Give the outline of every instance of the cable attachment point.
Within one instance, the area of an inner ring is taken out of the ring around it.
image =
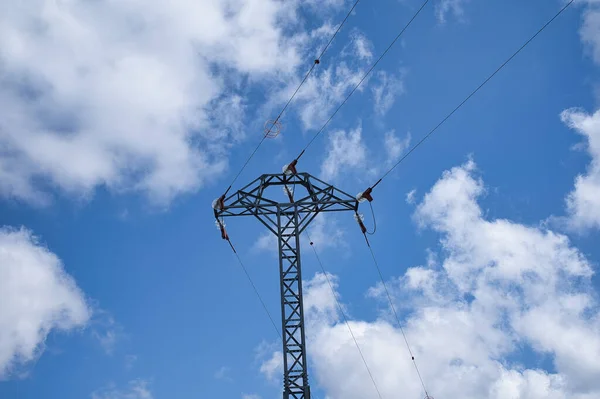
[[[224,208],[225,207],[224,202],[225,198],[225,194],[222,195],[222,196],[216,199],[212,202],[212,208],[216,211],[222,211]]]
[[[320,60],[319,59],[315,59],[314,63],[316,64],[320,64]]]
[[[371,202],[373,201],[373,198],[371,194],[373,189],[374,188],[370,187],[363,192],[359,193],[356,197],[356,198],[358,202],[362,202],[366,201]]]
[[[294,159],[291,163],[284,166],[283,169],[283,173],[286,175],[296,175],[297,173],[296,165],[297,165],[298,160],[296,159]]]
[[[355,212],[354,217],[355,219],[359,225],[360,228],[362,233],[365,234],[367,233],[367,230],[364,224],[363,219],[364,221],[364,217],[362,214],[356,213]]]

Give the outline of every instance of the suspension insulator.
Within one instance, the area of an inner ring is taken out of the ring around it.
[[[291,189],[286,185],[284,185],[283,188],[284,193],[287,195],[290,202],[291,203],[293,203],[294,202],[293,193]]]
[[[354,217],[357,222],[358,223],[362,233],[365,234],[367,231],[363,221],[364,220],[364,216],[361,214],[355,213]]]
[[[222,239],[229,241],[229,238],[225,228],[225,224],[224,221],[218,219],[215,221],[215,225],[216,225],[218,230],[220,230]]]

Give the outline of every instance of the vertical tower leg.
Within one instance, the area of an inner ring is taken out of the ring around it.
[[[278,236],[280,275],[283,345],[284,381],[283,399],[310,399],[310,390],[308,382],[306,356],[303,305],[302,300],[302,282],[300,256],[299,226],[300,222],[297,209],[282,211],[280,207],[277,212]]]

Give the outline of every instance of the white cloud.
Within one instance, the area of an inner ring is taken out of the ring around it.
[[[567,210],[569,214],[569,222],[570,227],[578,230],[593,228],[600,228],[600,109],[593,114],[588,114],[583,111],[575,109],[571,109],[564,111],[561,115],[562,121],[585,138],[587,151],[592,160],[585,173],[577,176],[574,189],[567,197]]]
[[[36,203],[48,202],[51,187],[76,196],[91,196],[97,186],[105,186],[116,191],[133,190],[145,193],[156,203],[165,204],[178,194],[194,191],[227,167],[225,148],[240,137],[246,108],[242,100],[243,92],[224,91],[229,80],[250,77],[254,84],[267,77],[289,78],[295,73],[308,39],[287,34],[295,21],[298,2],[285,3],[272,0],[197,1],[181,0],[167,3],[156,0],[148,2],[91,2],[80,0],[64,2],[41,0],[25,5],[8,0],[0,0],[0,60],[4,68],[0,81],[0,105],[3,111],[0,127],[2,158],[0,162],[0,196],[15,197]]]
[[[272,232],[267,230],[259,236],[253,245],[252,250],[259,252],[270,252],[276,254],[278,253],[278,242],[277,237]]]
[[[282,351],[274,351],[268,359],[262,362],[260,368],[260,372],[264,374],[268,380],[274,382],[281,378],[283,374],[283,357]]]
[[[304,129],[319,129],[328,119],[349,93],[360,81],[364,74],[363,69],[343,60],[342,61],[332,62],[330,66],[323,70],[318,69],[309,77],[295,99],[294,105],[298,110]],[[292,79],[285,89],[274,95],[279,101],[287,101],[298,85],[299,81]],[[360,93],[366,85],[366,81],[356,90]],[[323,69],[323,64],[319,67]]]
[[[261,396],[260,396],[256,394],[242,394],[242,399],[261,399]]]
[[[98,342],[107,355],[112,355],[119,340],[125,336],[124,330],[122,326],[114,320],[113,316],[108,312],[101,309],[96,309],[94,312],[94,317],[91,322],[92,327],[92,335]]]
[[[117,389],[114,384],[107,388],[95,392],[91,394],[91,399],[153,399],[153,395],[148,386],[149,384],[147,381],[140,379],[129,381],[127,389]]]
[[[354,47],[355,55],[360,59],[370,61],[373,56],[373,46],[371,42],[364,35],[359,33],[355,33],[352,39],[352,43]]]
[[[397,96],[402,95],[405,91],[402,73],[398,76],[384,71],[379,71],[376,75],[377,83],[374,84],[372,88],[374,99],[374,111],[381,116],[383,116],[390,110],[394,103]]]
[[[134,365],[137,361],[138,360],[138,356],[136,355],[126,355],[125,358],[125,369],[129,371],[130,370],[134,367]]]
[[[588,49],[595,63],[600,65],[600,2],[596,0],[584,0],[583,2],[589,5],[583,13],[583,23],[580,29],[580,33],[581,39]]]
[[[470,161],[464,165],[445,172],[416,208],[415,219],[424,228],[430,228],[440,235],[443,256],[438,262],[430,256],[426,266],[410,268],[403,276],[388,283],[403,318],[404,329],[431,395],[472,399],[565,399],[592,399],[600,396],[600,382],[596,378],[600,371],[600,313],[591,284],[592,268],[587,259],[571,244],[566,236],[537,227],[527,226],[503,219],[486,220],[477,200],[485,191],[482,181],[475,178],[476,166]],[[361,398],[374,396],[374,389],[346,327],[341,323],[322,277],[318,276],[306,285],[307,298],[317,297],[307,309],[307,319],[318,318],[307,331],[313,364],[312,379],[325,389],[329,397]],[[401,334],[387,312],[375,321],[351,320],[351,326],[384,398],[400,391],[408,399],[424,397]],[[551,360],[553,366],[547,370],[534,366],[540,358]],[[522,355],[522,348],[529,348],[534,355]],[[371,295],[383,295],[377,288],[370,290]]]
[[[386,163],[388,167],[394,164],[399,160],[402,155],[408,148],[410,144],[411,140],[411,135],[409,132],[403,139],[399,139],[394,130],[386,132],[384,139],[384,144],[387,155],[387,159]]]
[[[231,368],[226,366],[222,366],[215,372],[214,377],[215,379],[228,381],[232,381],[232,379],[230,375],[231,371]]]
[[[323,214],[318,214],[307,229],[310,238],[319,251],[329,248],[338,248],[342,247],[346,244],[345,239],[344,232],[338,225],[335,220]],[[310,243],[304,243],[305,245]]]
[[[3,227],[0,231],[0,377],[6,377],[16,368],[33,361],[42,354],[46,337],[52,330],[69,331],[86,325],[90,315],[84,296],[72,278],[65,272],[59,258],[38,242],[31,232],[25,229],[16,230]]]
[[[416,199],[415,200],[416,194],[416,189],[413,189],[406,194],[406,202],[409,204],[414,204]]]
[[[440,23],[446,23],[447,15],[451,13],[457,18],[460,19],[464,16],[464,4],[469,0],[440,0],[435,9],[436,15]]]
[[[329,139],[327,156],[321,166],[321,177],[326,181],[336,178],[340,172],[349,168],[358,168],[364,165],[366,158],[366,147],[362,140],[362,126],[358,127],[347,132],[343,130],[336,130],[328,134]]]

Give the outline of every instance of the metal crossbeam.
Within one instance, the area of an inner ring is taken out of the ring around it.
[[[354,197],[306,173],[288,174],[264,174],[224,200],[223,207],[215,209],[216,218],[239,216],[253,216],[278,237],[281,302],[284,374],[283,399],[310,399],[310,390],[307,371],[300,249],[300,235],[319,213],[347,211],[357,212],[358,202]],[[286,203],[269,199],[267,191],[272,186],[281,188],[286,187],[291,196]]]

